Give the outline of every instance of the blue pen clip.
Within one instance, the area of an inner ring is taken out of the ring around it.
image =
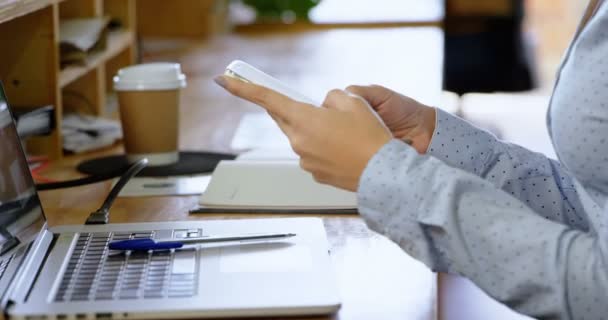
[[[137,251],[160,250],[167,250],[181,248],[184,244],[181,242],[173,241],[165,242],[157,242],[152,239],[133,239],[129,240],[115,241],[110,242],[108,246],[110,250],[131,251]]]

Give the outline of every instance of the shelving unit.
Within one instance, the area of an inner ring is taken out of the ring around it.
[[[59,74],[59,83],[60,87],[65,87],[87,73],[116,56],[133,43],[134,39],[134,35],[133,31],[127,30],[114,31],[108,35],[108,42],[106,50],[100,52],[96,52],[90,55],[86,60],[86,65],[70,65],[61,70]]]
[[[14,108],[50,105],[55,105],[56,128],[50,136],[35,138],[28,141],[28,152],[36,154],[44,154],[53,159],[63,158],[62,143],[60,131],[63,114],[68,111],[77,111],[103,116],[106,112],[106,98],[111,91],[111,79],[115,72],[122,67],[135,63],[136,55],[135,16],[136,0],[13,0],[0,2],[0,42],[5,44],[0,52],[0,78],[4,85],[9,101]],[[108,36],[106,49],[92,54],[88,57],[83,65],[71,66],[61,69],[59,61],[59,25],[62,18],[108,16],[121,26],[120,30],[112,31]]]

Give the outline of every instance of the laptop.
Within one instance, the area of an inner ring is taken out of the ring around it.
[[[48,227],[4,93],[0,84],[0,304],[4,317],[24,319],[143,319],[207,318],[270,316],[320,315],[333,313],[341,306],[324,228],[321,219],[311,218],[258,219],[64,226],[53,228]],[[110,241],[132,239],[177,239],[212,235],[295,232],[296,237],[271,241],[214,243],[191,245],[178,249],[159,251],[116,251],[107,249]]]

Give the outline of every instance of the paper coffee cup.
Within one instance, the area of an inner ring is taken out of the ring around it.
[[[128,161],[132,163],[144,158],[148,158],[150,166],[158,166],[176,163],[179,159],[178,147],[180,90],[186,86],[186,77],[182,72],[179,63],[150,63],[121,68],[113,79],[115,91],[117,90],[125,150]]]

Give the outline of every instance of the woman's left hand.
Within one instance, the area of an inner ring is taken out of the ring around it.
[[[392,138],[392,134],[365,100],[342,90],[333,90],[328,93],[321,108],[295,101],[279,93],[264,87],[219,75],[214,81],[234,95],[254,103],[266,109],[287,136],[293,149],[300,157],[300,166],[312,174],[316,181],[351,191],[357,191],[360,178],[367,164],[374,154]]]

